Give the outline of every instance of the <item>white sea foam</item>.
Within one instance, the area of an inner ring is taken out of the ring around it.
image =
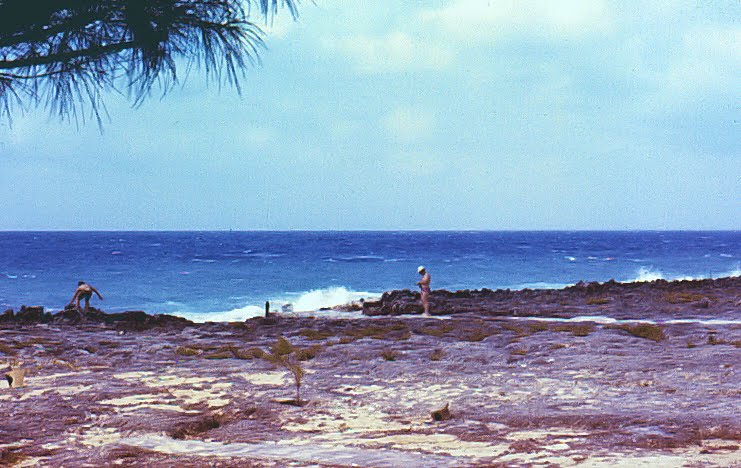
[[[291,302],[295,311],[302,312],[315,311],[324,308],[337,306],[347,304],[364,299],[375,298],[380,295],[368,292],[361,292],[349,290],[344,287],[331,287],[329,288],[313,290],[302,294],[297,298]]]
[[[653,269],[652,267],[641,267],[637,273],[637,277],[628,282],[648,282],[655,281],[660,279],[664,279],[663,273],[661,271]]]
[[[604,325],[611,324],[636,324],[640,323],[653,324],[685,324],[716,325],[734,325],[741,324],[741,320],[735,319],[709,319],[697,318],[661,320],[636,318],[632,319],[619,319],[603,316],[576,316],[568,318],[540,317],[504,317],[508,320],[519,321],[534,321],[564,323],[585,322],[591,322]]]
[[[698,280],[705,279],[729,277],[737,277],[741,276],[741,264],[737,264],[733,270],[723,272],[719,274],[705,275],[682,275],[666,276],[663,272],[652,267],[641,267],[637,272],[636,277],[627,281],[628,282],[649,282],[659,280],[661,279],[669,281]]]
[[[343,287],[329,287],[331,288],[318,289],[296,294],[287,294],[282,298],[271,300],[271,313],[280,314],[279,310],[283,304],[291,304],[294,312],[299,313],[314,312],[326,308],[348,304],[364,299],[376,299],[381,295],[368,292],[353,291]],[[196,312],[178,311],[171,314],[182,317],[197,323],[210,322],[232,322],[241,321],[264,315],[264,306],[249,305],[226,311],[212,312]]]
[[[264,307],[254,306],[245,306],[247,307],[238,308],[227,311],[217,312],[174,312],[171,314],[182,317],[197,323],[212,322],[237,322],[264,315]]]
[[[551,289],[562,289],[573,285],[573,283],[560,283],[538,282],[533,282],[531,283],[525,283],[519,284],[509,288],[515,290],[532,289],[536,290]]]

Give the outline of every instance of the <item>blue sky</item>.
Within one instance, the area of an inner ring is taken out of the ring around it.
[[[110,117],[102,133],[93,122],[79,128],[34,109],[0,124],[0,229],[741,229],[741,5],[738,1],[698,2],[497,0],[402,1],[376,8],[372,2],[348,0],[302,2],[297,23],[284,10],[268,29],[261,65],[250,69],[240,98],[234,90],[209,85],[196,73],[161,100],[158,93],[135,110],[121,95],[106,98]]]

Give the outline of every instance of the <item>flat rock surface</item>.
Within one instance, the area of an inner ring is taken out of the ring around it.
[[[7,319],[0,324],[0,362],[26,370],[23,388],[0,387],[0,465],[35,466],[484,466],[741,466],[741,312],[738,278],[701,282],[588,285],[556,291],[434,293],[436,317],[425,318],[415,315],[364,317],[357,313],[336,316],[257,318],[244,323],[192,324],[163,318],[114,320],[50,317],[39,323]],[[302,367],[301,407],[281,402],[295,398],[294,377],[284,368],[260,356],[283,336],[295,347],[290,357]],[[434,422],[430,413],[449,404],[451,419]],[[414,293],[396,292],[396,301],[414,306]]]

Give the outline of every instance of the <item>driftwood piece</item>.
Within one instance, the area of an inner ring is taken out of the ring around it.
[[[5,374],[5,377],[8,382],[10,388],[19,388],[23,387],[24,383],[25,370],[20,368],[14,368]]]
[[[440,409],[432,411],[431,414],[433,421],[443,421],[451,419],[452,416],[449,410],[449,402],[444,407]]]

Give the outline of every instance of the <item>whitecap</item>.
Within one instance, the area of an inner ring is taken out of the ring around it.
[[[655,281],[660,279],[664,279],[663,273],[661,271],[653,269],[653,267],[642,267],[637,271],[637,277],[627,281],[630,282],[648,282]]]
[[[292,301],[294,311],[316,311],[320,309],[348,304],[364,299],[375,298],[380,295],[368,292],[353,291],[343,287],[328,287],[330,288],[317,289],[302,293],[299,297]]]
[[[264,316],[264,307],[254,306],[245,306],[247,307],[236,308],[231,310],[218,312],[188,312],[178,311],[171,314],[182,317],[197,323],[212,322],[233,322],[244,321],[248,319],[260,316]]]

